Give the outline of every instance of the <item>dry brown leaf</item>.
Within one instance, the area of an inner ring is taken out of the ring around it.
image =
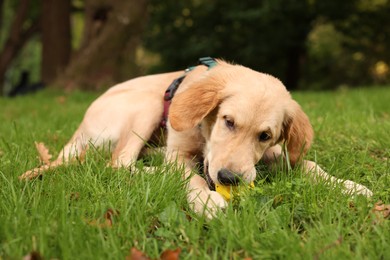
[[[103,223],[102,218],[96,219],[98,220],[87,221],[87,222],[89,225],[98,227],[103,228],[111,228],[113,224],[113,220],[114,216],[118,216],[119,215],[119,211],[111,209],[108,209],[104,215],[103,217],[104,221]]]
[[[390,204],[385,204],[381,201],[377,201],[379,202],[375,203],[373,210],[372,208],[372,213],[374,213],[374,216],[375,218],[373,222],[375,224],[377,224],[381,222],[386,219],[389,219],[390,217]]]
[[[151,259],[147,256],[141,251],[134,247],[130,250],[130,251],[129,255],[124,259],[129,260],[149,260]]]
[[[162,260],[178,260],[181,252],[181,248],[176,248],[178,249],[172,250],[168,249],[161,253],[160,258]]]
[[[376,203],[373,210],[375,212],[382,212],[383,217],[385,218],[389,218],[390,216],[390,204],[386,205],[381,201],[380,201]]]
[[[43,258],[40,254],[40,253],[36,251],[33,251],[31,252],[27,255],[23,257],[23,260],[42,260]]]
[[[176,248],[178,249],[172,250],[168,249],[162,252],[160,256],[160,259],[163,260],[176,260],[180,259],[181,248]],[[126,260],[150,260],[150,258],[143,252],[134,247],[130,250],[130,252],[128,256],[126,256]]]
[[[38,152],[40,161],[44,164],[47,165],[49,165],[51,163],[50,161],[52,157],[52,155],[50,154],[48,149],[43,142],[35,142],[35,145]]]
[[[56,101],[60,104],[65,104],[67,100],[68,99],[64,96],[58,96],[56,99]]]
[[[76,200],[77,201],[80,197],[80,193],[78,192],[72,192],[69,197],[70,200]]]
[[[276,207],[282,203],[284,199],[282,195],[276,195],[273,200],[273,207]]]
[[[114,216],[118,216],[119,215],[119,211],[118,210],[108,209],[104,215],[106,225],[110,226],[111,227],[113,223],[113,218]]]

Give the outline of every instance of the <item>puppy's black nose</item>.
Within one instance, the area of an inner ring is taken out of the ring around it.
[[[223,168],[222,169],[218,171],[218,175],[217,177],[219,182],[224,185],[238,185],[241,179],[239,175],[235,174],[227,169]]]

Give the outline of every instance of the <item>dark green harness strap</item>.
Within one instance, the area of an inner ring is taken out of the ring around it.
[[[210,57],[201,57],[203,58],[199,58],[198,61],[197,65],[188,67],[185,71],[184,77],[185,75],[185,74],[191,71],[197,67],[195,66],[202,65],[207,66],[209,70],[218,64],[216,60],[214,58]]]
[[[165,129],[168,118],[168,114],[170,102],[181,83],[187,74],[189,72],[193,70],[197,66],[192,66],[187,68],[182,76],[174,80],[167,89],[164,96],[164,107],[163,118],[160,124]],[[216,60],[214,58],[208,57],[203,57],[198,59],[198,65],[203,65],[207,66],[209,70],[218,64]]]
[[[208,67],[208,69],[210,69],[217,65],[217,61],[214,58],[210,57],[201,57],[203,58],[199,58],[198,64],[200,65],[204,65]]]
[[[171,100],[173,97],[176,91],[188,72],[189,72],[196,68],[196,66],[192,66],[187,68],[182,76],[176,79],[172,82],[168,88],[165,93],[164,100],[167,101]],[[201,57],[203,58],[199,58],[197,67],[199,65],[204,65],[208,67],[208,71],[209,70],[218,64],[216,60],[214,58],[210,57]]]

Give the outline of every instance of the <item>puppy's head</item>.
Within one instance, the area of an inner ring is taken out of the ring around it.
[[[190,80],[184,90],[177,94],[174,98],[170,109],[169,120],[172,128],[177,131],[184,131],[195,127],[199,125],[206,142],[204,149],[205,164],[208,175],[214,183],[229,184],[236,184],[239,178],[249,183],[255,179],[256,174],[255,165],[262,157],[267,149],[279,143],[286,142],[289,158],[292,165],[297,163],[310,146],[313,135],[312,127],[307,117],[300,107],[292,98],[281,82],[274,77],[251,70],[241,66],[219,62],[219,65],[208,71],[199,80]]]

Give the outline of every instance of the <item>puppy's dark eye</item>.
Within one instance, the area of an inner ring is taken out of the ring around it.
[[[260,142],[264,142],[269,140],[270,138],[271,140],[271,136],[270,133],[266,132],[262,132],[262,134],[261,132],[258,138]]]
[[[226,117],[225,115],[224,118],[226,127],[230,129],[231,130],[233,130],[235,126],[234,120]]]

